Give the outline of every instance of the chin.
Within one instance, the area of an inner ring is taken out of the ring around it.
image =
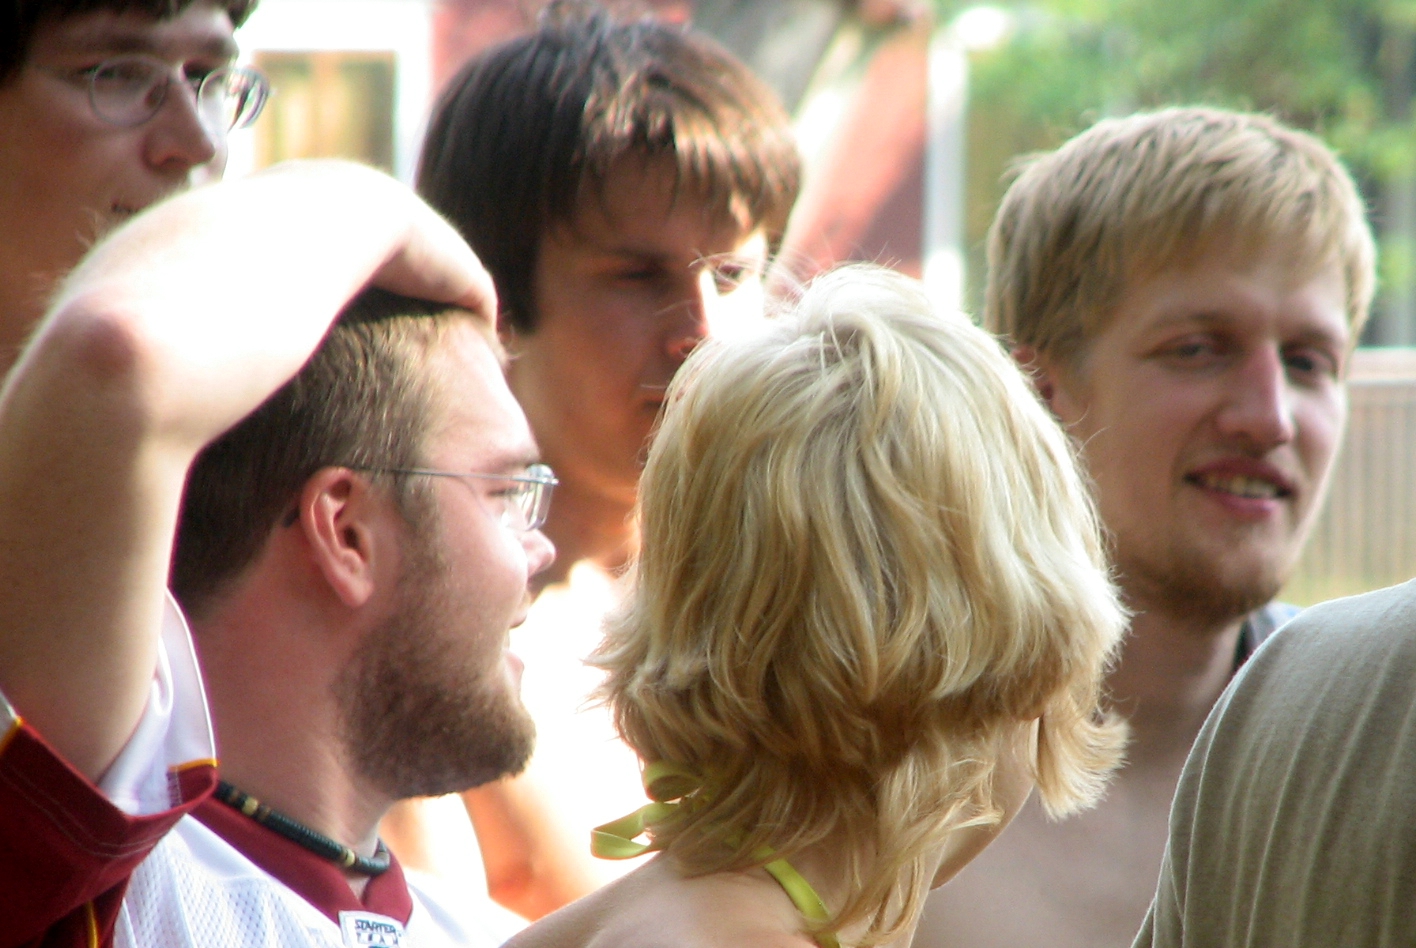
[[[1142,559],[1118,556],[1117,561],[1123,587],[1132,586],[1131,593],[1144,601],[1170,614],[1197,618],[1213,625],[1227,624],[1267,604],[1275,598],[1292,571],[1294,556],[1286,554],[1278,556],[1251,550],[1224,550],[1216,552],[1192,549],[1172,552],[1169,556]]]

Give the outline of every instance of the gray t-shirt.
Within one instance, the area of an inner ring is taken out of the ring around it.
[[[1217,703],[1188,758],[1175,796],[1168,845],[1155,900],[1135,943],[1136,948],[1241,948],[1245,946],[1416,946],[1416,582],[1307,609],[1257,651]]]

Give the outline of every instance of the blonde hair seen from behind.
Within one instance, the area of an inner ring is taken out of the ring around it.
[[[793,309],[750,338],[704,343],[677,376],[640,485],[642,551],[633,571],[633,595],[614,617],[594,662],[609,672],[604,690],[624,737],[646,761],[668,760],[703,775],[703,789],[651,831],[691,875],[752,866],[763,845],[786,857],[829,838],[842,846],[852,896],[824,928],[837,931],[865,923],[864,945],[887,940],[915,921],[939,848],[952,830],[1001,818],[992,793],[995,765],[1022,723],[1041,718],[1034,772],[1043,802],[1055,815],[1092,803],[1120,754],[1124,726],[1099,710],[1101,680],[1126,623],[1107,573],[1097,521],[1066,438],[996,341],[959,314],[935,313],[913,280],[879,268],[855,266],[816,279]]]

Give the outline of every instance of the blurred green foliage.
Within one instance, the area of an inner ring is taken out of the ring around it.
[[[1394,193],[1416,194],[1416,131],[1411,101],[1416,89],[1416,0],[1042,0],[1028,4],[996,4],[1015,13],[1016,27],[1009,42],[990,52],[973,54],[968,145],[970,273],[969,301],[975,311],[981,298],[984,235],[1006,184],[1006,168],[1014,155],[1054,147],[1103,116],[1175,104],[1211,104],[1266,111],[1290,123],[1315,131],[1342,154],[1363,188],[1383,243],[1382,278],[1387,291],[1416,281],[1416,235],[1394,231],[1382,213]],[[939,23],[946,23],[970,4],[951,0],[934,0]]]

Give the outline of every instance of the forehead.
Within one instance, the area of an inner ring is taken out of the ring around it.
[[[36,29],[29,55],[34,59],[95,54],[144,53],[170,59],[205,56],[223,59],[233,58],[237,52],[232,23],[226,10],[210,2],[197,2],[171,17],[158,18],[140,10],[98,10],[42,20]]]
[[[419,370],[428,372],[433,405],[425,452],[430,463],[451,465],[459,469],[493,472],[516,470],[539,459],[527,420],[506,382],[503,367],[487,336],[467,318],[450,325],[441,340],[430,349]]]
[[[628,154],[616,160],[602,180],[587,182],[580,192],[569,221],[562,227],[552,229],[559,238],[570,236],[583,243],[608,249],[643,247],[653,249],[682,251],[691,248],[698,253],[723,252],[747,240],[755,227],[741,201],[733,200],[725,208],[702,190],[680,181],[676,163],[669,157],[648,158]]]
[[[1208,245],[1200,250],[1164,264],[1132,271],[1119,288],[1114,302],[1089,333],[1091,341],[1109,334],[1126,334],[1155,321],[1207,318],[1242,322],[1264,318],[1266,308],[1282,303],[1281,310],[1319,318],[1324,322],[1337,324],[1336,330],[1347,334],[1346,274],[1338,260],[1323,260],[1310,248],[1280,241],[1249,243],[1236,240]],[[1294,300],[1306,305],[1294,307]]]

